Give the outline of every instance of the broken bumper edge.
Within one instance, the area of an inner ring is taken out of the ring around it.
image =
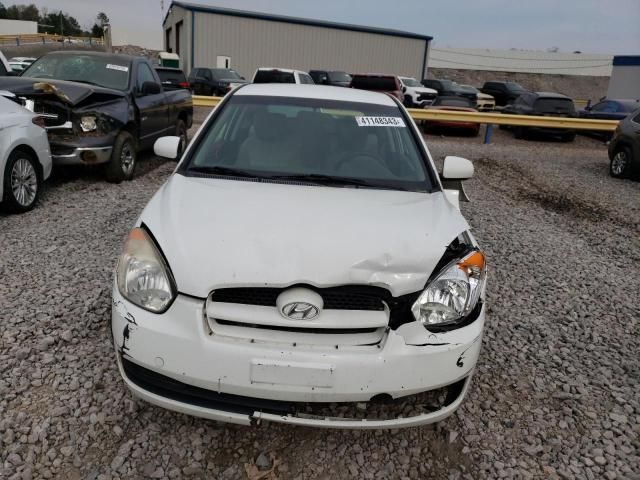
[[[107,163],[111,157],[113,147],[109,146],[107,147],[80,147],[75,149],[68,153],[52,155],[53,162],[57,165],[90,165]]]

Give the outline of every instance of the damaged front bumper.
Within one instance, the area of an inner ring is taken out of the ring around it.
[[[464,399],[480,351],[484,321],[484,308],[471,324],[450,332],[430,333],[414,322],[386,332],[382,341],[374,345],[340,347],[283,343],[274,332],[273,341],[242,340],[218,335],[209,329],[205,320],[205,300],[179,295],[166,313],[158,315],[144,311],[123,299],[116,288],[113,293],[112,330],[120,372],[128,387],[135,395],[155,405],[188,414],[215,420],[248,425],[265,420],[298,425],[338,428],[394,428],[414,426],[437,422],[452,414]],[[378,407],[385,401],[389,408]]]
[[[109,162],[112,154],[115,135],[108,135],[82,136],[70,134],[66,135],[54,134],[49,130],[49,137],[53,162],[56,165],[92,165],[103,164]]]

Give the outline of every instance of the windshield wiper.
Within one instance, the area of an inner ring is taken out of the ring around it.
[[[259,176],[242,169],[238,169],[230,167],[218,166],[193,166],[188,169],[188,171],[193,172],[225,176],[230,176],[252,178],[260,178]]]
[[[354,178],[336,177],[328,175],[318,174],[300,174],[296,175],[279,175],[269,176],[270,179],[285,180],[307,182],[324,185],[357,186],[385,188],[363,180]]]

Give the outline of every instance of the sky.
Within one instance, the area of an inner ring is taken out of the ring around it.
[[[566,52],[577,50],[588,53],[623,54],[640,54],[640,0],[391,0],[187,0],[193,3],[254,11],[396,29],[434,36],[434,46],[442,47],[544,50],[554,47]],[[98,11],[105,11],[111,20],[115,43],[129,43],[159,50],[162,46],[162,19],[161,0],[1,0],[6,6],[15,3],[31,3],[53,10],[63,9],[77,18],[81,25],[91,27]],[[165,12],[171,0],[163,0]]]

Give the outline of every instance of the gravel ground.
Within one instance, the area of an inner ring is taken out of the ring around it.
[[[111,273],[125,235],[150,196],[170,174],[173,165],[147,155],[133,181],[118,185],[107,184],[91,169],[69,169],[51,180],[38,209],[23,216],[0,216],[0,478],[20,479],[199,478],[256,478],[256,465],[278,464],[269,478],[333,479],[338,478],[419,478],[450,479],[513,478],[640,479],[640,369],[638,362],[640,335],[638,296],[640,289],[640,182],[608,178],[606,148],[600,143],[580,136],[574,144],[516,141],[506,132],[495,132],[493,145],[482,146],[479,139],[428,136],[433,153],[440,161],[446,153],[469,157],[476,165],[476,177],[467,184],[473,202],[462,207],[487,255],[491,269],[488,294],[489,314],[481,360],[467,400],[455,415],[435,426],[396,431],[352,432],[318,430],[269,424],[254,428],[223,425],[159,409],[133,399],[118,376],[109,331]]]

